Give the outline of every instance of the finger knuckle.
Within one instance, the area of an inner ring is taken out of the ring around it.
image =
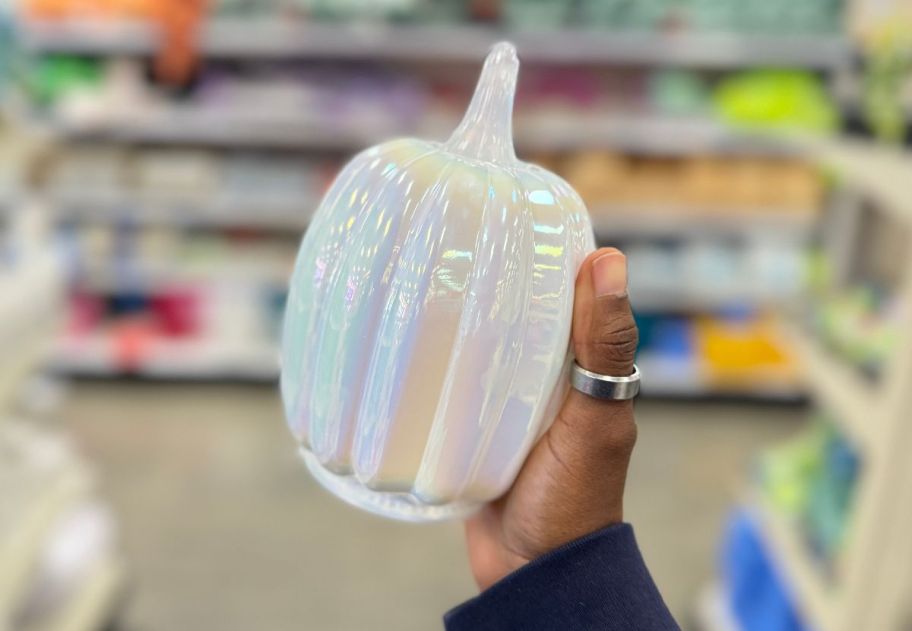
[[[595,451],[610,459],[622,459],[630,456],[634,449],[638,439],[638,427],[633,419],[622,420],[607,411],[601,404],[593,405],[587,400],[586,407],[577,410],[569,417],[562,411],[558,416],[554,426],[560,429],[553,433],[551,446],[555,449],[565,462],[573,461],[575,452],[583,453]],[[596,431],[582,432],[574,430],[581,426],[596,428]],[[560,431],[569,429],[572,431]]]
[[[622,426],[617,429],[617,433],[613,441],[619,451],[628,454],[632,452],[636,445],[638,438],[638,429],[636,424],[632,422]]]
[[[616,459],[628,458],[633,452],[637,442],[638,434],[636,424],[631,422],[612,427],[611,430],[606,432],[601,446],[602,450],[609,458]]]
[[[597,326],[591,338],[591,345],[607,358],[621,361],[629,359],[635,354],[639,344],[639,333],[636,324],[629,318],[608,321]]]
[[[621,315],[611,318],[607,318],[595,325],[595,338],[616,343],[636,342],[639,336],[639,332],[635,321],[631,315]]]

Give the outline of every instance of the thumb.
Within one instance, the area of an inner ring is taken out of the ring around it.
[[[580,367],[599,374],[619,377],[632,375],[636,351],[639,339],[637,329],[627,294],[627,263],[625,255],[615,248],[604,248],[591,255],[584,263],[578,276],[574,310],[573,349]]]
[[[582,265],[577,279],[573,321],[572,346],[577,362],[582,368],[599,374],[618,377],[632,375],[639,336],[627,293],[627,261],[623,253],[613,248],[604,248],[590,255]],[[633,401],[601,401],[572,389],[552,427],[551,438],[556,448],[577,461],[581,459],[601,473],[606,466],[615,475],[623,475],[635,442],[637,433],[633,415]]]

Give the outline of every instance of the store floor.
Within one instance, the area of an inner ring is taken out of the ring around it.
[[[123,546],[131,571],[131,592],[121,617],[121,627],[129,631],[283,631],[438,630],[442,612],[474,594],[458,525],[410,526],[385,521],[351,510],[319,489],[297,460],[292,443],[283,426],[275,392],[270,388],[91,383],[74,385],[62,414],[87,456],[96,461],[104,490],[121,519]],[[675,615],[685,624],[697,593],[713,573],[715,549],[721,525],[756,450],[791,433],[804,416],[800,410],[772,407],[646,402],[639,404],[640,439],[629,482],[627,514],[636,527],[645,556]]]

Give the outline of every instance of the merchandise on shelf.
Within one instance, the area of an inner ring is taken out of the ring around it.
[[[788,350],[778,330],[776,320],[770,317],[764,318],[739,315],[726,318],[711,318],[703,315],[696,322],[697,349],[703,358],[708,382],[721,389],[730,388],[749,388],[751,384],[759,384],[763,387],[771,388],[779,386],[786,390],[798,383],[800,377],[796,359]]]
[[[271,225],[299,230],[304,228],[336,165],[330,162],[297,157],[248,152],[220,153],[195,150],[159,149],[130,150],[116,147],[75,147],[53,153],[46,158],[40,181],[56,204],[61,218],[127,223],[171,223],[181,225],[209,225],[222,228],[235,227],[267,228]]]
[[[519,29],[529,28],[540,29],[556,29],[571,21],[572,17],[573,2],[569,0],[503,0],[504,7],[502,12],[503,20],[508,26]]]
[[[74,261],[73,269],[84,270],[71,293],[66,334],[56,350],[57,363],[66,370],[111,374],[136,373],[164,377],[246,377],[268,379],[277,375],[277,341],[286,281],[294,256],[294,244],[241,234],[221,236],[186,233],[176,227],[111,229],[100,227],[73,228],[64,234]]]
[[[798,2],[781,0],[581,0],[579,7],[578,21],[581,25],[612,30],[689,30],[701,32],[832,33],[839,29],[844,5],[843,0],[805,0]]]
[[[906,327],[908,306],[894,295],[871,286],[862,286],[848,289],[829,296],[821,302],[814,315],[814,327],[826,344],[840,356],[871,374],[877,374],[891,356]]]
[[[172,1],[162,2],[162,0],[23,0],[23,10],[31,18],[45,20],[91,18],[151,19],[159,16],[165,5]]]
[[[719,113],[723,120],[732,125],[754,129],[831,133],[837,130],[839,122],[839,113],[820,78],[802,70],[756,70],[733,75],[722,80],[715,90],[714,99]]]
[[[803,262],[800,245],[759,240],[745,244],[732,240],[711,240],[687,239],[682,242],[667,239],[642,242],[632,241],[624,247],[631,265],[631,295],[648,306],[651,301],[671,300],[676,296],[692,296],[694,303],[701,301],[718,308],[731,307],[780,306],[794,300],[801,291]],[[608,234],[603,239],[619,243]]]
[[[730,517],[723,537],[720,564],[724,587],[723,594],[728,600],[729,608],[739,627],[745,631],[811,631],[800,619],[795,602],[796,595],[790,592],[770,556],[770,548],[753,520],[742,510],[738,510]]]
[[[72,626],[71,613],[79,610],[81,619],[94,628],[106,622],[120,589],[121,573],[114,521],[108,509],[95,498],[93,472],[78,456],[69,440],[58,432],[42,428],[38,424],[0,417],[0,499],[0,582],[5,588],[0,594],[0,620],[16,629],[60,628],[61,620]]]
[[[18,56],[18,50],[16,44],[16,37],[14,17],[7,2],[0,6],[0,102],[2,102],[8,83],[12,80]]]
[[[647,310],[636,314],[641,337],[638,363],[644,371],[648,371],[656,394],[699,394],[712,393],[761,398],[770,397],[789,399],[797,396],[799,379],[798,366],[790,354],[773,318],[756,314],[728,315],[672,315],[651,313]],[[650,393],[648,383],[645,392]]]
[[[870,127],[880,139],[889,142],[901,142],[910,130],[910,121],[912,117],[912,8],[905,17],[895,16],[867,36],[867,63],[863,98],[864,114]]]
[[[558,169],[576,189],[595,213],[612,205],[650,207],[669,207],[707,211],[746,212],[762,211],[813,214],[819,208],[823,195],[823,185],[816,171],[802,162],[790,159],[775,159],[699,156],[687,158],[635,158],[602,151],[579,152],[568,157]]]
[[[469,87],[462,81],[425,74],[421,80],[400,68],[394,71],[371,65],[254,64],[240,73],[236,66],[208,63],[195,84],[177,98],[161,86],[149,83],[142,62],[120,60],[103,64],[65,56],[40,61],[32,90],[35,101],[44,106],[52,125],[69,134],[97,139],[228,145],[234,143],[346,152],[401,134],[442,138],[454,124]],[[520,151],[604,146],[656,154],[716,153],[728,145],[735,152],[763,151],[764,139],[728,128],[718,118],[742,126],[770,125],[818,129],[827,103],[816,103],[796,86],[814,81],[757,81],[724,79],[716,92],[722,106],[712,106],[713,79],[695,72],[654,72],[629,68],[556,70],[532,67],[518,95],[515,126]]]
[[[756,475],[759,490],[768,508],[785,517],[791,525],[800,530],[807,545],[808,553],[817,558],[830,573],[835,570],[850,521],[852,501],[861,463],[857,452],[824,416],[802,434],[783,445],[769,450],[760,457]]]
[[[97,61],[71,56],[47,56],[34,61],[30,69],[28,85],[30,95],[38,105],[52,104],[75,93],[97,91],[101,89],[104,77],[101,64]]]

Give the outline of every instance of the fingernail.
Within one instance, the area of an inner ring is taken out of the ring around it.
[[[593,285],[596,297],[611,295],[624,295],[627,291],[627,263],[626,258],[621,252],[613,252],[601,256],[592,263]]]

